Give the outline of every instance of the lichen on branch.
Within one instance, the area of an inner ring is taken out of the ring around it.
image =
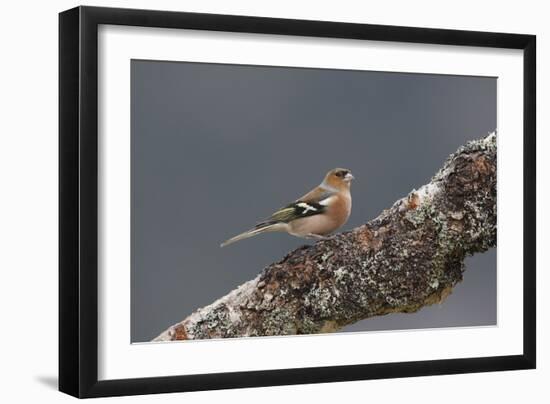
[[[281,260],[266,267],[259,275],[208,306],[199,309],[180,322],[161,333],[154,341],[323,333],[335,331],[347,325],[366,318],[398,312],[414,312],[425,306],[441,302],[450,294],[453,287],[462,280],[465,257],[496,246],[496,135],[493,133],[482,139],[469,142],[449,157],[430,182],[399,200],[373,220],[352,230],[292,251]]]

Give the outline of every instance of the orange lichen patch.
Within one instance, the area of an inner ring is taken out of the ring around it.
[[[389,230],[388,227],[383,226],[376,230],[373,234],[373,238],[371,242],[371,245],[374,251],[377,251],[381,249],[383,244],[383,240],[384,240]]]
[[[489,173],[491,170],[491,165],[487,160],[487,158],[482,155],[476,158],[475,158],[473,162],[475,170],[484,175]]]
[[[300,264],[299,280],[302,284],[311,282],[313,280],[317,278],[318,268],[315,262],[308,258],[301,266]],[[295,272],[292,274],[294,275],[297,273]],[[290,280],[292,283],[292,276]]]
[[[370,247],[371,242],[373,237],[373,233],[372,232],[367,226],[363,225],[355,231],[355,234],[358,242],[362,244],[365,247]]]
[[[366,226],[361,226],[356,233],[356,238],[359,244],[365,249],[371,249],[375,251],[379,250],[382,245],[382,236],[387,230],[383,227],[374,232]]]
[[[173,338],[174,336],[174,340],[187,340],[189,339],[184,325],[182,324],[178,324],[173,328],[174,333]]]
[[[331,333],[336,331],[340,328],[341,328],[337,322],[332,320],[327,320],[320,329],[319,332],[320,333]]]
[[[452,287],[450,286],[448,286],[441,291],[439,303],[442,303],[452,292]]]
[[[412,193],[408,195],[407,200],[407,207],[409,210],[413,210],[417,208],[420,204],[420,198],[416,192],[412,192]]]
[[[262,289],[264,289],[264,293],[276,293],[276,291],[280,289],[280,283],[276,280],[272,280],[271,282],[267,283],[267,285]],[[301,270],[299,269],[301,268],[296,268],[297,271]]]
[[[452,292],[452,286],[448,286],[446,287],[438,290],[434,293],[429,296],[428,297],[425,302],[425,305],[441,304]]]

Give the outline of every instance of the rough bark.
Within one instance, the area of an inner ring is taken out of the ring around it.
[[[443,301],[463,276],[465,257],[496,246],[496,134],[491,134],[485,138],[467,143],[450,156],[430,182],[399,200],[373,220],[352,230],[295,250],[276,263],[269,265],[259,275],[208,306],[201,308],[159,335],[154,341],[320,333],[331,332],[362,319],[397,312],[414,312],[425,306]]]

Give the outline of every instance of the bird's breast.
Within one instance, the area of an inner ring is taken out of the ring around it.
[[[327,209],[326,215],[330,217],[337,223],[339,227],[345,224],[350,216],[351,210],[351,195],[347,194],[341,194],[337,196],[338,200],[334,203],[330,205]]]

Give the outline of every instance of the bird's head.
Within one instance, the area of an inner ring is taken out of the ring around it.
[[[336,168],[329,171],[326,175],[324,179],[323,183],[329,187],[334,188],[338,190],[349,189],[352,181],[354,177],[349,169],[340,168]]]

